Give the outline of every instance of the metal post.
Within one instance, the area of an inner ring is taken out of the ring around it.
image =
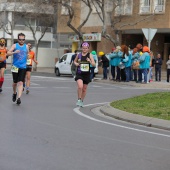
[[[150,38],[151,32],[151,28],[149,28],[148,31],[148,46],[150,50],[151,42]]]

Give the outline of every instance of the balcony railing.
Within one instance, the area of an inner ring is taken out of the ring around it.
[[[29,31],[30,30],[27,26],[23,25],[15,25],[14,29],[17,30],[25,30]],[[41,26],[36,26],[38,27],[33,26],[32,27],[38,31],[42,31],[43,27]],[[48,27],[47,31],[45,32],[52,32],[53,27],[52,29],[52,27]]]

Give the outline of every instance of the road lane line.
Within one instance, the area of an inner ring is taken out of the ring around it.
[[[113,123],[108,122],[100,120],[99,120],[88,115],[85,115],[85,114],[81,112],[79,108],[74,108],[74,110],[73,108],[74,112],[81,116],[91,120],[97,122],[109,125],[118,127],[127,129],[140,132],[151,134],[161,136],[170,138],[170,135],[163,134],[154,132],[147,131],[135,128],[128,127],[126,126],[120,125]],[[85,105],[84,107],[86,107],[94,105],[94,106],[97,105],[103,104],[107,104],[108,102],[106,103],[98,103]]]

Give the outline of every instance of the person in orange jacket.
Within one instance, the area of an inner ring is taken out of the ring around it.
[[[29,94],[30,90],[29,91],[30,83],[31,75],[33,60],[37,65],[38,63],[39,62],[35,59],[35,55],[34,51],[30,50],[32,49],[32,47],[31,43],[27,43],[27,44],[29,48],[28,56],[27,61],[26,75],[25,79],[26,85],[26,94]],[[25,82],[24,85],[25,87]]]

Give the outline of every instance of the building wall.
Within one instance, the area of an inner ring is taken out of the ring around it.
[[[37,67],[54,67],[55,65],[56,58],[60,58],[64,53],[64,49],[49,49],[51,50],[44,48],[39,48],[38,55],[38,63]],[[34,52],[34,49],[33,50]]]
[[[74,31],[70,28],[67,26],[68,19],[69,21],[69,16],[67,15],[62,15],[61,12],[61,6],[59,6],[58,9],[58,16],[57,31],[59,33],[70,33],[74,34]],[[76,29],[79,26],[81,21],[80,22],[81,4],[78,0],[77,3],[73,2],[72,5],[72,6],[74,10],[74,17],[71,23]]]
[[[121,22],[117,24],[117,28],[121,28],[121,30],[133,29],[133,30],[137,29],[146,28],[170,28],[170,21],[169,23],[170,17],[169,15],[170,11],[170,1],[166,0],[165,2],[166,2],[165,8],[165,12],[161,13],[154,13],[146,14],[142,14],[139,12],[140,8],[140,0],[135,0],[135,3],[133,3],[133,11],[132,15],[126,15],[121,17]],[[123,26],[123,25],[127,25],[128,26]]]
[[[39,48],[38,51],[38,63],[37,67],[54,67],[55,65],[56,57],[57,59],[60,58],[64,53],[65,49],[51,49],[43,48]],[[7,63],[11,64],[11,56],[7,59]],[[34,47],[32,50],[35,51]]]

